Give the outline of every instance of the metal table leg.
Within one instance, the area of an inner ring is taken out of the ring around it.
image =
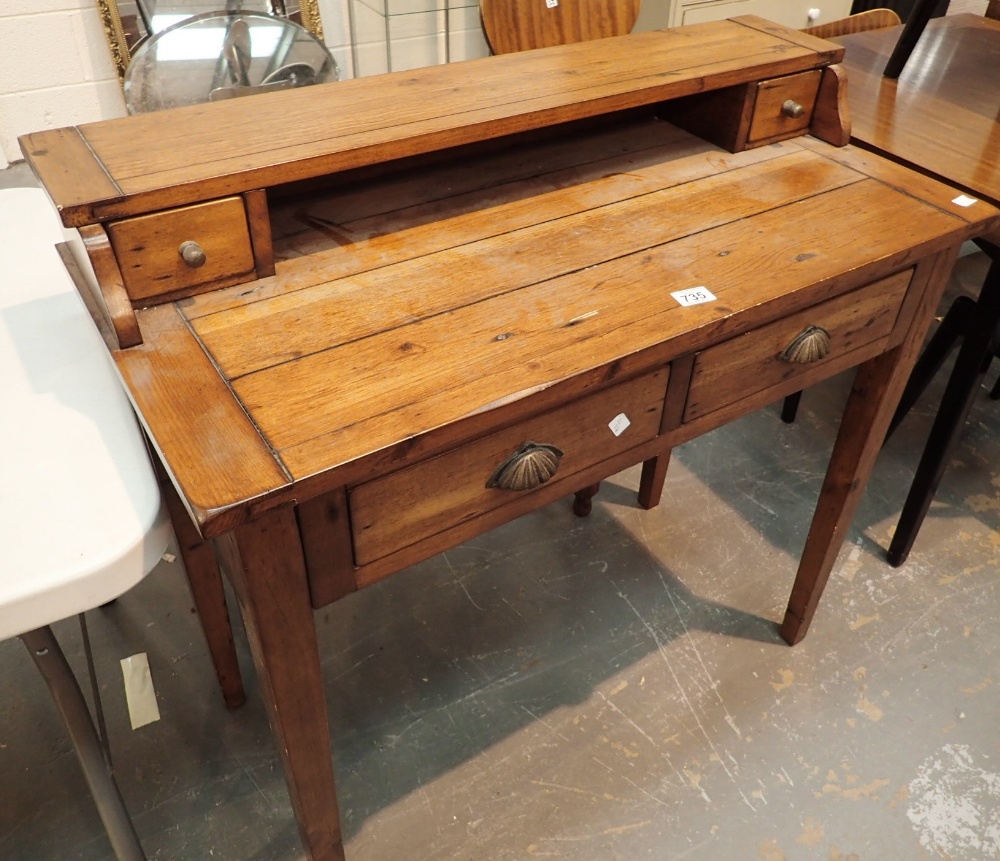
[[[88,784],[118,861],[145,861],[145,856],[114,779],[105,761],[104,754],[86,702],[69,665],[50,628],[44,627],[19,635],[47,684],[68,731]]]

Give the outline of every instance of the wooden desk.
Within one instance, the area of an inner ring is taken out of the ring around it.
[[[597,481],[642,462],[640,505],[657,504],[672,447],[822,378],[859,367],[781,629],[790,644],[805,634],[960,243],[994,226],[1000,214],[990,205],[956,206],[954,191],[864,153],[804,136],[808,130],[841,144],[839,48],[751,17],[531,52],[27,136],[21,145],[69,224],[80,225],[99,277],[100,319],[128,392],[184,505],[203,536],[214,539],[239,599],[304,844],[315,861],[343,858],[313,609],[573,491],[585,512]],[[519,465],[524,489],[503,489],[505,469],[529,441],[546,445]],[[672,124],[702,130],[738,152],[731,153]]]
[[[971,196],[997,204],[1000,200],[1000,92],[991,73],[1000,57],[1000,22],[974,15],[956,15],[930,21],[898,81],[884,78],[881,73],[903,29],[898,27],[854,35],[837,40],[845,45],[853,123],[852,141],[965,191]],[[889,563],[899,566],[906,560],[948,462],[948,453],[961,432],[1000,334],[1000,249],[993,234],[984,246],[994,260],[964,332],[962,344],[888,551]],[[904,404],[914,401],[937,368],[952,336],[950,319],[929,346],[904,395]]]
[[[969,14],[934,19],[929,23],[898,81],[882,78],[882,71],[903,28],[870,31],[836,39],[845,46],[844,64],[848,71],[853,142],[997,204],[1000,200],[1000,93],[991,74],[1000,56],[1000,21]]]

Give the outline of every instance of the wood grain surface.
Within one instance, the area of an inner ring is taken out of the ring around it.
[[[640,0],[561,0],[553,5],[537,0],[481,0],[480,11],[484,33],[494,53],[500,54],[624,35],[630,33],[639,14]]]
[[[985,69],[991,69],[1000,50],[1000,22],[969,14],[932,18],[898,80],[884,79],[881,74],[902,28],[865,32],[837,39],[846,47],[844,64],[848,71],[853,140],[964,189],[995,204],[1000,201],[1000,90]]]
[[[286,497],[289,481],[308,482],[310,495],[412,462],[482,433],[484,413],[496,408],[509,424],[538,412],[551,391],[566,399],[607,384],[607,366],[639,374],[699,346],[705,347],[898,269],[918,255],[970,235],[988,210],[955,207],[935,182],[921,179],[936,206],[894,189],[898,169],[848,148],[790,143],[733,155],[682,134],[670,133],[649,162],[615,171],[612,157],[593,179],[553,190],[545,174],[525,181],[512,200],[500,202],[487,182],[483,205],[427,225],[417,194],[409,200],[416,226],[389,233],[285,261],[273,278],[176,303],[183,317],[170,321],[151,310],[138,312],[145,338],[163,339],[163,354],[118,355],[140,398],[146,386],[133,368],[162,365],[168,378],[172,362],[191,362],[219,369],[198,384],[218,391],[211,434],[222,470],[196,460],[209,428],[187,409],[154,424],[179,480],[212,533]],[[691,308],[679,307],[671,291],[707,283],[719,301]],[[403,180],[391,175],[367,187],[367,199],[392,198]],[[343,217],[367,216],[349,190]],[[319,204],[326,217],[338,210],[336,193]],[[846,245],[831,224],[842,225],[857,240]],[[434,175],[413,186],[433,195]],[[188,405],[206,397],[208,389],[185,394]],[[146,409],[164,409],[153,389]],[[768,277],[747,282],[745,272],[768,272]]]
[[[105,194],[93,182],[60,184],[59,205],[65,224],[74,225],[171,207],[412,155],[644,105],[703,90],[817,68],[840,59],[839,47],[750,16],[736,19],[469,61],[453,66],[439,66],[257,96],[250,112],[236,100],[145,114],[78,127],[87,149],[87,172],[107,172],[116,191]],[[66,173],[59,156],[71,157],[62,138],[44,131],[23,140],[25,155],[44,182],[54,172]]]

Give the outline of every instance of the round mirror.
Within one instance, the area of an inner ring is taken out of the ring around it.
[[[254,12],[211,12],[189,18],[160,31],[141,43],[127,69],[124,86],[126,106],[132,114],[292,88],[338,80],[338,68],[327,47],[304,28],[285,19]]]

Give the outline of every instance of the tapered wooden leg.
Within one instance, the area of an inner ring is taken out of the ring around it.
[[[304,558],[293,508],[289,507],[271,511],[217,540],[220,557],[236,592],[258,673],[271,727],[282,759],[291,802],[309,861],[344,861],[323,682],[312,609],[309,596]]]
[[[213,547],[203,540],[191,521],[171,482],[161,479],[161,489],[165,497],[198,616],[205,636],[226,706],[232,709],[244,704],[245,696],[221,575]]]
[[[638,501],[641,507],[648,510],[659,504],[670,458],[670,450],[662,454],[648,460],[643,463],[638,494]]]
[[[850,524],[885,434],[893,409],[884,401],[889,382],[906,375],[893,373],[899,366],[898,349],[867,362],[859,368],[844,414],[799,567],[780,634],[790,644],[795,644],[805,636]]]
[[[910,289],[923,289],[907,335],[898,347],[859,366],[842,419],[780,632],[789,645],[799,642],[806,634],[886,434],[891,419],[928,328],[954,259],[954,252],[943,252],[918,267]]]
[[[580,517],[586,517],[592,512],[592,498],[599,492],[600,486],[599,482],[583,488],[575,493],[573,505],[572,509],[574,514]]]

